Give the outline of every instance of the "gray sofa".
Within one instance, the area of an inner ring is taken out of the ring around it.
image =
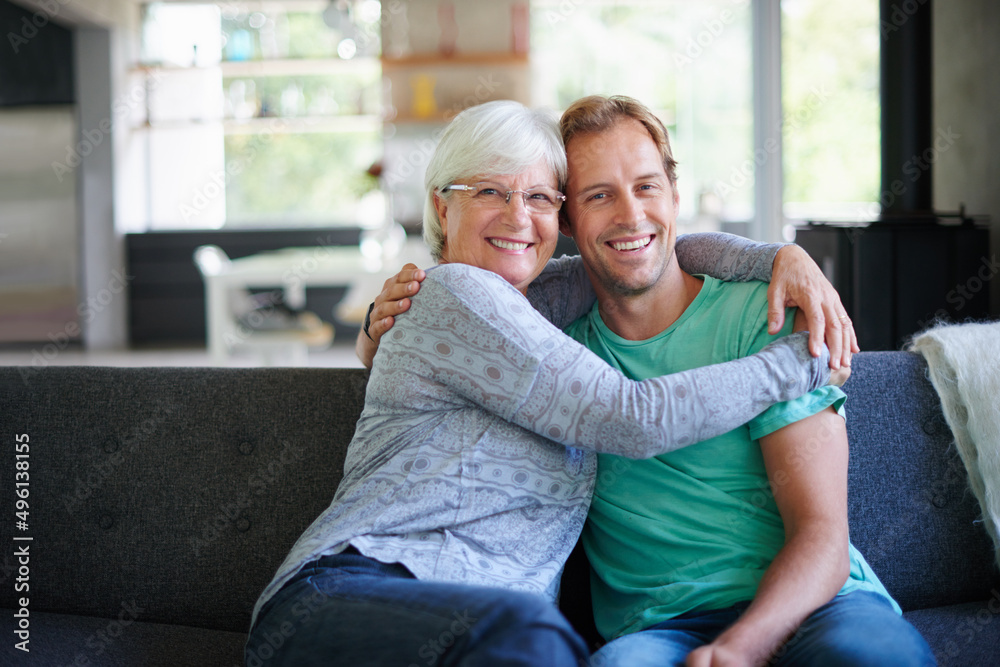
[[[214,369],[51,367],[45,369],[0,367],[0,420],[3,445],[0,581],[0,664],[73,665],[239,665],[253,602],[298,535],[329,502],[340,478],[344,453],[362,406],[367,376],[361,369]],[[942,665],[1000,665],[1000,580],[988,538],[976,521],[979,509],[967,488],[964,468],[950,445],[950,434],[921,358],[903,351],[859,354],[847,388],[851,450],[850,521],[853,541],[933,647]],[[564,610],[587,634],[586,569],[573,560],[564,579]],[[28,516],[15,518],[17,460],[28,462]],[[23,433],[28,435],[28,457],[15,459]],[[14,647],[27,636],[30,654]]]

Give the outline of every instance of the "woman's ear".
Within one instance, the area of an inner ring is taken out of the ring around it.
[[[558,217],[559,231],[565,236],[572,238],[572,233],[566,203],[564,202],[558,213]]]
[[[447,219],[448,203],[439,193],[435,192],[433,195],[433,201],[435,209],[439,219],[442,232],[442,236],[445,240],[447,237]]]

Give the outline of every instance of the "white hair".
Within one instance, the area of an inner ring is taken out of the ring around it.
[[[423,236],[435,261],[440,261],[445,239],[434,202],[434,197],[442,187],[452,184],[459,179],[488,174],[517,174],[543,159],[554,172],[560,189],[565,185],[567,170],[565,152],[555,116],[548,111],[530,109],[515,101],[504,100],[489,102],[466,109],[457,115],[444,130],[425,172],[426,197],[423,220]]]

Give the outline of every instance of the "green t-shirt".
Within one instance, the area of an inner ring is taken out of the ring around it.
[[[720,436],[649,460],[634,460],[600,454],[596,488],[582,539],[592,567],[592,588],[597,628],[607,640],[634,632],[691,611],[722,609],[753,598],[763,574],[785,542],[783,523],[771,493],[758,438],[832,406],[843,416],[844,393],[828,385],[787,403],[776,404],[745,425]],[[566,328],[566,332],[629,377],[637,380],[746,357],[793,329],[794,309],[787,310],[785,328],[775,336],[767,334],[766,283],[725,283],[706,276],[698,296],[675,323],[655,337],[641,341],[626,340],[609,331],[596,308]],[[840,594],[859,589],[889,595],[853,544],[850,548],[851,574]],[[803,444],[803,456],[808,456],[808,443]]]

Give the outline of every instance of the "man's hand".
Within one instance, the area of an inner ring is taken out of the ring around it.
[[[852,354],[860,351],[853,325],[836,291],[816,264],[800,246],[790,245],[780,249],[775,257],[770,286],[768,292],[769,309],[768,316],[770,333],[777,333],[784,324],[784,307],[798,306],[805,314],[810,334],[810,350],[814,356],[820,356],[823,341],[820,337],[824,331],[826,343],[831,353],[830,367],[835,370],[850,365]]]
[[[419,291],[420,283],[426,277],[426,273],[414,264],[408,263],[394,276],[385,281],[382,291],[376,298],[369,316],[368,336],[363,329],[359,333],[356,342],[356,353],[359,359],[367,368],[371,369],[380,339],[394,324],[394,317],[408,310],[411,304],[410,298]]]
[[[687,665],[764,664],[795,632],[809,615],[836,595],[848,578],[850,570],[847,495],[848,440],[844,420],[830,407],[816,414],[788,425],[761,438],[761,450],[774,500],[785,528],[785,543],[763,575],[752,603],[737,620],[711,643],[699,649],[711,656],[712,662],[691,662],[702,657],[690,654]],[[730,656],[738,656],[746,662],[722,662]]]

